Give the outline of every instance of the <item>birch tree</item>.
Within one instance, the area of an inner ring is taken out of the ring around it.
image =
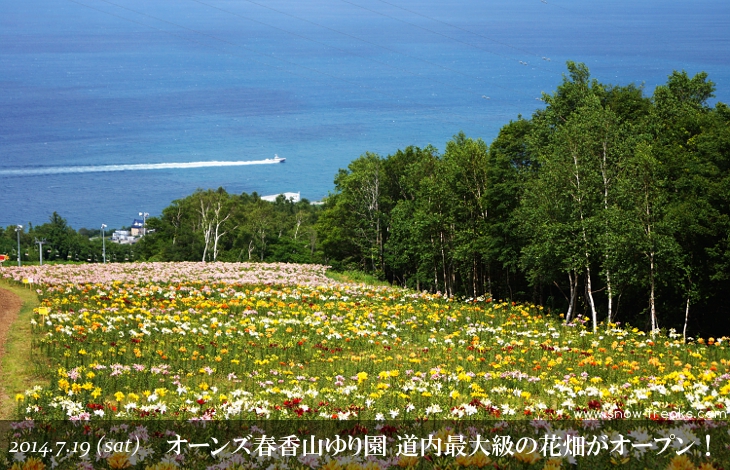
[[[220,247],[220,242],[223,237],[236,227],[231,227],[228,223],[232,218],[232,207],[230,199],[227,193],[221,187],[216,191],[210,190],[197,192],[194,196],[198,204],[197,210],[198,218],[198,225],[202,233],[204,244],[202,259],[203,263],[207,261],[209,257],[215,262],[218,258]]]

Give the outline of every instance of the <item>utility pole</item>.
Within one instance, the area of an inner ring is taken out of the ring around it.
[[[145,236],[146,234],[146,218],[149,217],[150,214],[146,212],[139,212],[139,216],[142,216],[143,218],[143,226],[142,235]]]
[[[107,226],[106,224],[102,224],[101,227],[102,234],[103,250],[103,263],[106,264],[106,260],[105,243],[105,229]]]
[[[22,225],[17,225],[15,230],[17,235],[17,261],[19,268],[21,265],[21,261],[20,242],[20,232],[22,231],[23,227]]]
[[[36,238],[35,243],[39,245],[39,254],[40,264],[42,267],[43,263],[43,244],[47,243],[46,242],[46,239],[44,239],[40,240]]]

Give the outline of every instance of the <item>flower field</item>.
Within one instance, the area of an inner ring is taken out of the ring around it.
[[[567,325],[538,307],[477,299],[460,300],[390,288],[334,283],[325,277],[323,266],[244,264],[156,263],[3,268],[4,278],[33,285],[42,301],[33,321],[35,347],[47,363],[52,387],[37,387],[17,396],[18,419],[138,422],[252,420],[287,423],[295,429],[315,421],[371,423],[370,430],[428,422],[452,423],[467,422],[499,423],[530,422],[536,432],[564,422],[576,432],[598,432],[609,423],[633,423],[629,431],[644,443],[663,433],[698,443],[686,452],[667,451],[656,459],[656,445],[629,454],[594,456],[590,462],[606,462],[606,468],[722,469],[719,451],[728,451],[727,412],[730,401],[730,352],[725,338],[700,340],[685,344],[680,335],[661,336],[611,326],[593,334],[579,320]],[[454,468],[569,468],[575,457],[497,455],[444,459],[442,464]],[[358,462],[324,458],[294,461],[302,468],[352,468],[431,465],[442,461],[390,456]],[[110,455],[91,468],[163,468]],[[704,440],[708,426],[714,429],[711,456]],[[13,468],[36,468],[30,457]],[[234,461],[219,460],[218,469]],[[167,462],[172,469],[180,460]]]

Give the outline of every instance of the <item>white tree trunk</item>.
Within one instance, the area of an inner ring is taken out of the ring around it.
[[[655,302],[655,273],[654,254],[653,250],[650,254],[650,285],[651,289],[650,296],[651,323],[652,332],[659,329],[658,322],[656,313]]]
[[[593,332],[595,333],[597,330],[597,314],[595,304],[592,293],[591,276],[590,265],[587,265],[586,270],[586,283],[589,302],[591,308]],[[588,253],[585,254],[588,255]]]
[[[249,243],[248,250],[248,260],[250,261],[252,257],[253,252],[255,251],[255,247],[253,238],[252,238]]]
[[[203,232],[204,242],[204,249],[202,257],[202,262],[206,261],[207,254],[210,244],[211,235],[212,229],[208,216],[209,216],[209,206],[206,206],[205,202],[202,194],[200,197],[200,211],[201,221],[200,225]]]
[[[568,273],[570,290],[570,294],[568,310],[566,316],[566,320],[565,318],[566,323],[570,322],[573,313],[577,288],[577,279],[578,277],[576,272],[574,278],[573,273],[574,272],[570,271]]]
[[[646,224],[645,231],[651,247],[648,255],[650,266],[650,305],[651,327],[652,332],[659,329],[655,301],[655,255],[653,241],[651,207],[649,200],[649,190],[647,186],[645,189],[645,204]]]
[[[611,281],[611,275],[609,267],[609,244],[607,241],[604,245],[604,251],[605,272],[607,287],[608,306],[607,315],[607,328],[613,319],[613,293]],[[611,180],[608,176],[608,161],[607,163],[608,151],[607,144],[604,139],[603,146],[603,151],[601,169],[603,184],[603,194],[604,216],[608,216],[608,210],[609,188]],[[605,229],[608,234],[609,227],[608,220],[606,219]]]
[[[297,240],[299,228],[303,222],[303,215],[302,211],[299,211],[296,215],[296,227],[294,236],[294,240]]]
[[[573,155],[574,167],[574,174],[576,181],[576,201],[578,206],[582,232],[582,236],[585,250],[584,253],[586,261],[586,285],[588,298],[592,316],[592,325],[594,334],[597,330],[597,314],[595,304],[592,293],[591,275],[590,266],[590,255],[588,251],[589,244],[587,238],[582,203],[582,196],[580,190],[580,174],[577,154],[574,151]]]
[[[613,320],[613,296],[611,280],[609,268],[605,270],[607,285],[608,306],[607,319],[607,328]]]
[[[213,261],[217,260],[219,242],[222,237],[226,235],[227,231],[222,231],[221,229],[223,224],[229,219],[231,215],[230,213],[221,219],[222,203],[218,200],[218,205],[215,211],[215,229],[213,239]],[[232,229],[235,230],[237,226]]]
[[[690,309],[690,296],[688,293],[686,303],[685,318],[683,332],[683,338],[686,343],[686,338],[688,322],[689,315]]]

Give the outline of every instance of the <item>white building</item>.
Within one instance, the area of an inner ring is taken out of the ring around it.
[[[137,238],[132,235],[129,230],[117,230],[112,233],[111,240],[112,242],[122,244],[131,244],[136,242]]]
[[[275,202],[279,195],[283,195],[285,199],[293,203],[298,203],[301,199],[300,192],[295,193],[291,192],[282,193],[273,195],[262,196],[261,199],[267,201],[271,202]]]

